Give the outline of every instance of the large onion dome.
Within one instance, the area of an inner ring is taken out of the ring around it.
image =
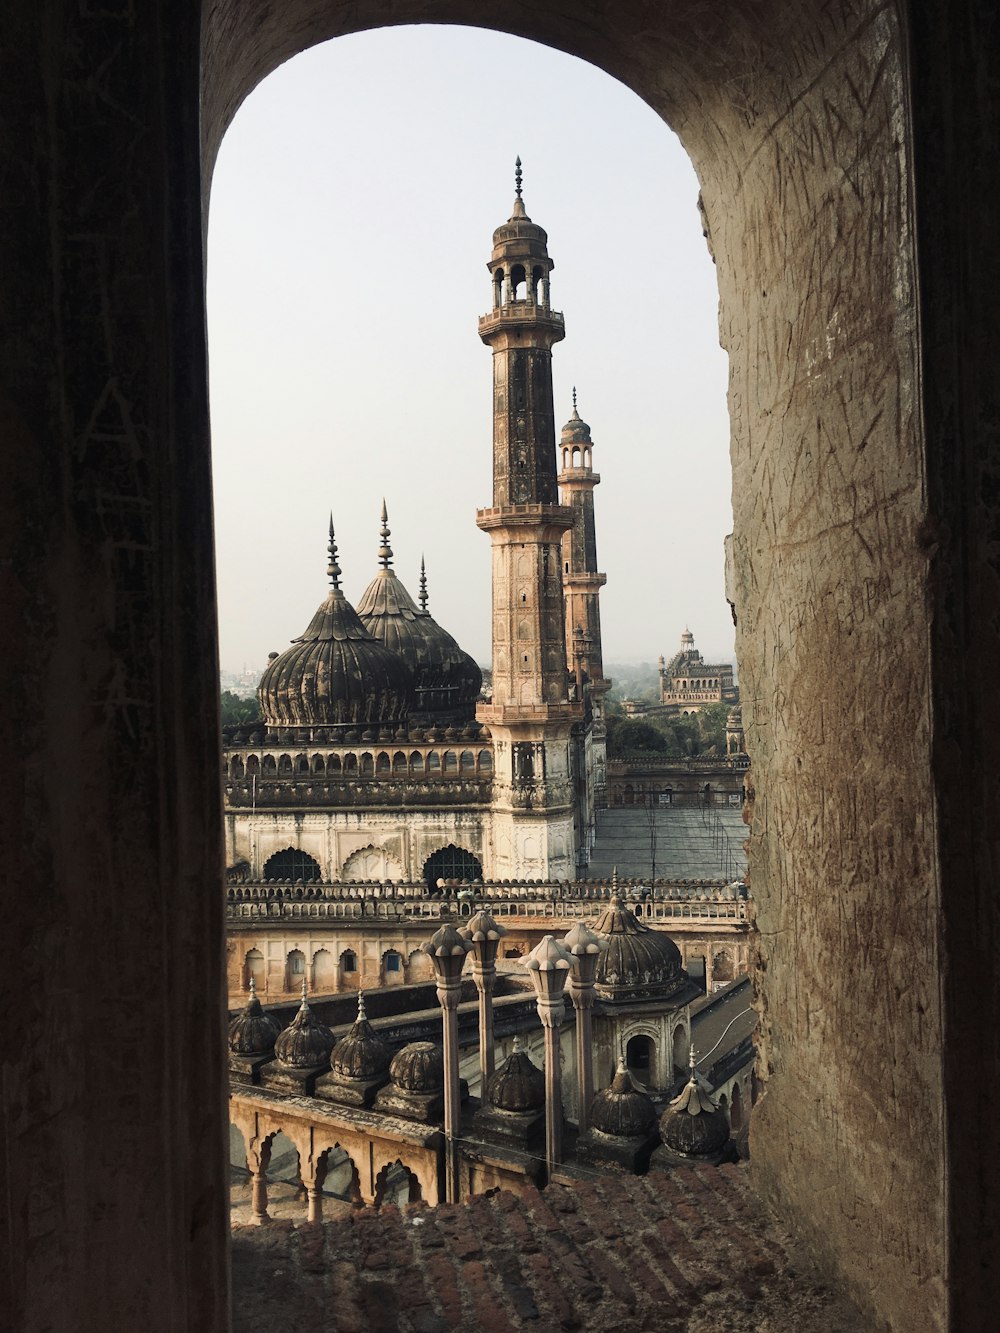
[[[251,975],[249,999],[245,1007],[229,1022],[228,1039],[230,1051],[234,1054],[242,1056],[257,1056],[271,1053],[280,1031],[279,1025],[273,1017],[264,1011],[256,994],[254,979]]]
[[[332,586],[326,601],[318,608],[305,632],[282,653],[271,659],[257,688],[261,711],[269,728],[341,728],[396,727],[405,723],[413,701],[412,673],[404,660],[370,635],[341,589],[337,550],[331,517],[328,572]]]
[[[326,1064],[335,1043],[332,1031],[315,1016],[306,1000],[306,986],[303,982],[301,1005],[290,1025],[281,1032],[275,1043],[275,1059],[282,1064],[294,1068],[309,1069]]]
[[[616,1074],[610,1086],[596,1094],[591,1105],[590,1122],[592,1128],[610,1136],[624,1138],[639,1138],[648,1134],[656,1121],[656,1109],[650,1097],[636,1085],[624,1062],[620,1060]]]
[[[349,1031],[335,1046],[330,1057],[331,1071],[344,1077],[361,1080],[373,1080],[384,1074],[389,1066],[391,1054],[387,1045],[372,1027],[366,1016],[363,994],[359,990],[357,1019]]]
[[[713,1157],[725,1148],[730,1136],[730,1129],[726,1113],[709,1093],[698,1084],[692,1053],[692,1065],[689,1080],[680,1094],[672,1100],[660,1120],[660,1133],[666,1147],[675,1153],[694,1158]]]
[[[427,609],[426,575],[422,559],[420,603],[419,608],[391,566],[393,554],[390,545],[386,506],[383,500],[381,519],[380,569],[357,603],[358,616],[367,630],[387,648],[400,656],[413,673],[415,692],[413,716],[422,720],[472,720],[482,681],[482,672],[472,657],[461,649],[456,640],[431,617]]]
[[[395,1055],[390,1066],[390,1074],[392,1081],[397,1087],[406,1091],[426,1094],[440,1092],[445,1084],[442,1049],[430,1042],[414,1042],[404,1047]]]
[[[545,1101],[545,1077],[543,1071],[534,1064],[529,1054],[521,1049],[520,1039],[515,1037],[511,1054],[500,1069],[495,1072],[487,1087],[486,1101],[495,1110],[518,1113],[523,1113],[541,1110]]]
[[[596,975],[596,990],[604,1000],[623,1000],[665,998],[682,989],[688,981],[677,946],[665,933],[653,930],[630,910],[616,892],[607,907],[593,925],[594,931],[608,940],[608,949],[599,956]]]

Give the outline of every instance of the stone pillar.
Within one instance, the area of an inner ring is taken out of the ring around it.
[[[466,953],[474,947],[449,924],[440,928],[430,939],[419,947],[431,957],[435,969],[438,999],[442,1009],[444,1071],[446,1159],[446,1196],[448,1202],[454,1203],[459,1201],[459,1177],[457,1151],[459,1123],[460,1089],[458,1065],[457,1012],[461,991],[461,975]]]
[[[577,922],[562,941],[572,958],[571,971],[568,984],[576,1018],[576,1055],[578,1098],[578,1130],[582,1134],[589,1128],[590,1110],[594,1094],[592,1016],[595,977],[600,954],[609,947],[609,941],[591,930],[582,922]]]
[[[545,1031],[546,1128],[546,1159],[548,1175],[550,1179],[557,1164],[561,1161],[562,1107],[559,1037],[564,1013],[563,991],[572,963],[572,955],[551,935],[546,935],[539,944],[521,963],[530,971],[536,994],[537,1011]]]
[[[267,1168],[269,1164],[271,1152],[271,1140],[267,1139],[262,1145],[248,1148],[247,1155],[247,1164],[251,1174],[251,1222],[257,1225],[262,1225],[270,1220],[268,1210],[268,1185]]]
[[[457,933],[470,942],[473,948],[472,969],[479,996],[479,1044],[481,1087],[480,1097],[485,1100],[487,1086],[494,1073],[495,1064],[493,1022],[493,991],[496,973],[495,962],[500,938],[507,933],[506,928],[499,924],[484,910],[471,917],[467,927]]]

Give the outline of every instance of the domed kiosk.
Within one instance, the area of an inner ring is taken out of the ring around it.
[[[251,975],[247,1005],[230,1020],[228,1031],[229,1063],[230,1075],[239,1082],[258,1083],[260,1068],[273,1059],[275,1042],[280,1032],[280,1026],[273,1016],[264,1010],[257,995],[253,976]]]
[[[444,1095],[444,1068],[441,1048],[432,1042],[418,1041],[403,1047],[392,1059],[389,1070],[390,1082],[379,1092],[375,1102],[375,1110],[428,1124],[439,1122],[443,1117]]]
[[[713,1165],[737,1160],[738,1154],[731,1138],[729,1122],[726,1113],[712,1095],[699,1081],[696,1066],[696,1052],[691,1050],[689,1080],[677,1097],[672,1100],[660,1120],[660,1133],[663,1143],[652,1156],[651,1167],[670,1169],[674,1166],[698,1161]]]
[[[702,993],[683,968],[680,952],[668,934],[641,921],[619,891],[615,871],[610,902],[590,927],[607,942],[608,948],[599,956],[595,984],[596,1002],[594,1012],[595,1076],[612,1082],[621,1052],[630,1073],[647,1090],[668,1091],[674,1083],[674,1043],[682,1032],[685,1051],[690,1043],[690,1003]]]
[[[292,1021],[278,1036],[274,1045],[274,1060],[262,1068],[260,1081],[264,1086],[306,1095],[313,1095],[317,1077],[329,1068],[329,1059],[335,1040],[330,1028],[317,1017],[308,1003],[306,984],[303,981],[301,1003]]]
[[[390,1048],[376,1032],[367,1018],[363,992],[359,991],[357,1018],[347,1034],[335,1045],[330,1057],[330,1072],[317,1079],[316,1097],[343,1105],[359,1107],[371,1107],[377,1093],[389,1081],[391,1053]]]
[[[652,1099],[636,1085],[622,1058],[610,1086],[597,1093],[591,1106],[589,1129],[577,1140],[577,1160],[599,1166],[611,1165],[632,1173],[642,1173],[647,1169],[651,1154],[659,1142],[656,1109]]]

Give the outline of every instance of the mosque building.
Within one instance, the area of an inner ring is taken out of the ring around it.
[[[280,654],[272,653],[257,690],[263,722],[226,730],[224,742],[226,845],[230,879],[425,881],[501,878],[574,879],[586,866],[593,843],[597,806],[607,803],[605,697],[611,683],[603,674],[598,598],[606,577],[597,570],[591,435],[575,406],[561,437],[562,466],[557,476],[550,349],[565,336],[563,315],[551,308],[547,234],[524,211],[519,159],[511,217],[494,232],[491,259],[492,310],[479,320],[479,335],[493,353],[493,498],[475,519],[492,544],[492,693],[483,699],[480,667],[430,615],[423,563],[417,603],[395,573],[385,501],[376,574],[354,607],[345,596],[332,516],[329,537],[329,592],[304,631]]]

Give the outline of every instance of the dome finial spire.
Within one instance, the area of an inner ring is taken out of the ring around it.
[[[327,571],[332,587],[340,591],[340,579],[341,571],[337,559],[337,547],[334,532],[333,518],[331,511],[329,522],[329,540],[328,544],[329,558]]]
[[[516,196],[519,200],[522,196],[522,166],[520,157],[517,155],[515,165],[515,176]]]
[[[427,601],[428,603],[427,582],[425,564],[425,560],[423,554],[421,556],[420,581],[419,602],[421,613],[426,615],[428,612]]]
[[[359,988],[358,995],[358,1010],[357,1017],[359,1021],[366,1019],[366,1014],[363,990]]]
[[[390,534],[390,530],[387,523],[387,510],[385,500],[383,496],[381,515],[381,545],[379,549],[379,559],[381,568],[388,569],[391,564],[393,553],[388,541]]]
[[[578,415],[577,404],[577,390],[574,384],[572,391],[572,400],[574,417]]]

